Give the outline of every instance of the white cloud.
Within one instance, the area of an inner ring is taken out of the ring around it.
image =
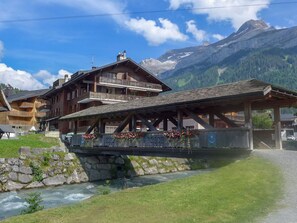
[[[46,70],[41,70],[35,74],[32,74],[28,72],[21,70],[16,70],[11,67],[10,67],[3,63],[0,63],[0,83],[9,84],[14,87],[24,90],[31,90],[49,88],[47,87],[52,86],[53,82],[59,78],[63,78],[65,74],[71,75],[71,73],[67,71],[62,69],[58,71],[58,74],[54,75],[49,72]]]
[[[183,41],[187,40],[188,37],[182,33],[180,31],[178,26],[170,21],[170,20],[162,18],[159,18],[159,21],[160,25],[159,25],[153,20],[147,20],[143,18],[137,19],[133,18],[125,22],[127,26],[130,30],[134,31],[139,34],[143,35],[146,40],[152,45],[159,45],[169,40],[178,41]]]
[[[213,34],[212,37],[217,40],[221,40],[225,38],[226,37],[220,34]]]
[[[44,85],[51,86],[52,86],[53,82],[60,78],[64,78],[65,75],[71,75],[71,73],[63,69],[59,70],[57,75],[54,75],[49,72],[50,71],[45,70],[41,70],[32,76],[35,78],[41,81]]]
[[[209,39],[207,38],[207,34],[204,30],[200,30],[198,29],[194,20],[191,20],[186,22],[187,28],[186,32],[189,33],[191,33],[198,42],[199,42]]]
[[[235,29],[238,29],[242,24],[248,20],[253,19],[259,19],[258,14],[261,10],[266,8],[269,6],[270,0],[262,0],[260,5],[258,0],[211,0],[207,1],[197,0],[169,0],[170,4],[170,9],[175,10],[184,6],[191,8],[194,14],[207,14],[208,20],[213,21],[230,21]]]
[[[0,83],[10,84],[11,86],[24,90],[29,90],[46,88],[46,86],[41,83],[37,80],[29,73],[25,71],[19,70],[15,70],[12,68],[3,63],[0,63]]]
[[[3,56],[4,50],[4,46],[2,41],[0,39],[0,62]]]

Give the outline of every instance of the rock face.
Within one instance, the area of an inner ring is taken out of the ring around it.
[[[39,148],[33,149],[22,147],[19,152],[21,158],[7,158],[9,159],[0,158],[0,191],[11,191],[16,190],[42,187],[47,186],[53,186],[78,183],[116,178],[140,176],[147,174],[153,174],[173,172],[180,170],[185,170],[190,168],[186,159],[168,159],[155,157],[151,158],[144,157],[100,156],[78,157],[74,154],[66,152],[65,148],[61,148],[56,147],[48,149]]]

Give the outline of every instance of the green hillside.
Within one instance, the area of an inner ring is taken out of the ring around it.
[[[219,84],[233,82],[246,79],[254,78],[278,85],[286,87],[290,89],[297,90],[297,48],[283,49],[274,48],[257,50],[241,51],[227,58],[220,63],[214,66],[207,66],[207,62],[203,64],[197,64],[186,68],[177,72],[169,78],[164,81],[176,91],[211,86]]]

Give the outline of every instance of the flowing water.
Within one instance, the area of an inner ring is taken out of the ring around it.
[[[188,171],[165,174],[152,175],[136,177],[131,179],[119,179],[111,180],[107,186],[105,181],[79,184],[71,185],[66,185],[55,187],[42,188],[36,189],[24,190],[16,192],[10,192],[0,193],[0,220],[8,217],[20,214],[21,211],[27,207],[27,202],[23,199],[28,196],[28,193],[36,192],[40,193],[43,201],[41,205],[42,205],[46,208],[50,208],[73,203],[81,201],[89,198],[98,193],[98,187],[105,185],[105,187],[108,187],[112,193],[126,188],[137,187],[165,182],[186,177],[203,173],[210,171],[211,170],[199,170],[195,171]]]

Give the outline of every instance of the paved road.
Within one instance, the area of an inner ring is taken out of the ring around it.
[[[265,218],[260,223],[297,223],[297,151],[279,150],[255,150],[253,153],[261,157],[269,159],[280,167],[283,173],[285,182],[284,185],[284,196],[279,202],[279,208],[275,211],[271,213]]]

